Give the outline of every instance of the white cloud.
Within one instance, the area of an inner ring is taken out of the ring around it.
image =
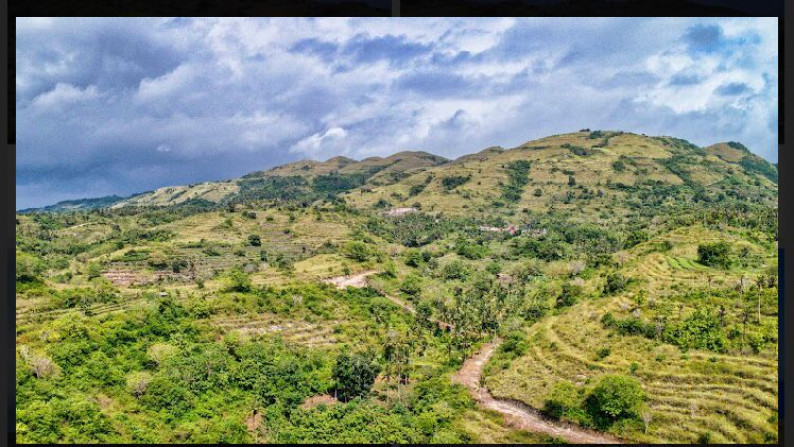
[[[301,140],[291,147],[290,151],[313,155],[318,153],[323,149],[327,150],[332,148],[337,150],[341,147],[340,145],[348,134],[342,127],[333,127],[322,133],[316,133]]]
[[[44,109],[48,109],[52,110],[68,104],[94,100],[100,96],[96,86],[91,85],[82,89],[73,85],[66,83],[57,83],[53,89],[37,96],[33,101],[33,106]]]

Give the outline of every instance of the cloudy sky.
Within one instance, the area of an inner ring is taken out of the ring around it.
[[[515,18],[473,19],[289,19],[18,19],[16,24],[17,208],[45,205],[67,199],[139,192],[165,186],[225,179],[303,158],[326,159],[336,155],[360,158],[406,150],[423,150],[451,158],[495,145],[512,147],[531,139],[587,127],[682,137],[700,145],[729,140],[739,141],[772,162],[777,162],[778,56],[777,19],[519,19]]]

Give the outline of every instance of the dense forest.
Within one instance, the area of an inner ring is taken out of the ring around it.
[[[19,443],[563,443],[577,440],[530,429],[485,406],[473,386],[486,389],[494,399],[537,410],[546,424],[563,423],[625,442],[668,443],[777,443],[778,345],[777,168],[734,141],[701,148],[681,139],[586,130],[549,137],[506,150],[493,148],[452,161],[416,151],[358,162],[340,157],[324,162],[302,161],[228,181],[162,189],[127,198],[111,197],[16,213],[16,430]],[[461,378],[468,358],[492,348],[473,385]]]

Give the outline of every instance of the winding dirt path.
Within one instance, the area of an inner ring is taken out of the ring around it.
[[[463,366],[452,379],[453,382],[462,384],[468,388],[476,400],[482,407],[493,410],[503,414],[509,426],[519,429],[546,434],[564,439],[569,443],[580,444],[613,444],[622,442],[615,437],[585,429],[575,425],[549,419],[543,415],[537,410],[521,402],[505,399],[495,399],[486,388],[480,386],[483,368],[501,341],[498,339],[493,342],[483,345],[480,350],[464,362]],[[376,270],[367,270],[356,274],[325,279],[324,282],[332,284],[341,289],[348,286],[355,287],[364,287],[367,283],[367,277],[376,273]],[[415,314],[416,310],[410,303],[384,292],[384,296],[398,306],[410,313]],[[455,326],[433,319],[442,329],[448,330]]]
[[[483,368],[501,341],[501,339],[484,345],[478,352],[464,362],[463,366],[452,379],[454,383],[460,383],[468,388],[477,402],[484,408],[494,410],[503,414],[509,426],[519,429],[546,434],[564,439],[569,443],[580,444],[609,444],[622,443],[619,439],[605,434],[587,430],[577,426],[549,419],[543,415],[537,410],[517,401],[494,398],[485,387],[480,386]]]

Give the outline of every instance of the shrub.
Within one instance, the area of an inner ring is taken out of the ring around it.
[[[413,296],[418,295],[421,291],[421,282],[419,277],[410,273],[405,279],[400,286],[400,290],[408,295]]]
[[[722,241],[711,244],[702,244],[698,245],[698,262],[704,265],[711,266],[715,266],[724,268],[728,268],[731,264],[730,253],[730,247],[726,242]]]
[[[227,274],[225,291],[234,292],[247,292],[251,290],[251,281],[248,275],[239,269],[234,269]]]
[[[607,426],[620,419],[635,417],[639,415],[646,396],[638,380],[631,377],[616,375],[604,375],[588,395],[586,402],[589,411],[596,421],[600,421],[602,426]]]
[[[622,275],[618,273],[612,273],[607,276],[605,285],[603,291],[605,295],[614,294],[624,290],[627,285],[627,279]]]
[[[467,278],[469,273],[468,268],[461,261],[457,260],[453,260],[453,261],[445,265],[442,270],[442,276],[446,279],[459,279],[463,280]]]
[[[526,353],[529,347],[529,343],[526,334],[522,331],[512,331],[506,335],[504,340],[499,349],[501,353],[507,354],[511,358],[516,358],[521,356]]]
[[[555,384],[550,394],[544,402],[543,411],[547,415],[556,419],[560,419],[570,411],[578,408],[581,404],[581,398],[577,389],[574,384],[567,380],[563,380]]]
[[[447,190],[451,190],[456,188],[466,183],[471,179],[471,175],[463,176],[459,176],[455,175],[453,176],[449,176],[442,178],[441,182],[443,187]]]
[[[605,358],[611,354],[611,349],[607,347],[603,347],[599,349],[598,350],[596,354],[596,360],[601,360]]]
[[[357,241],[353,241],[348,244],[346,248],[346,256],[350,258],[359,262],[364,262],[368,260],[371,255],[371,251],[365,243]]]
[[[259,235],[252,234],[248,236],[248,241],[251,246],[261,246],[261,239]]]
[[[559,308],[570,306],[577,302],[582,293],[582,286],[569,282],[565,282],[562,287],[562,290],[556,302],[556,307]]]

